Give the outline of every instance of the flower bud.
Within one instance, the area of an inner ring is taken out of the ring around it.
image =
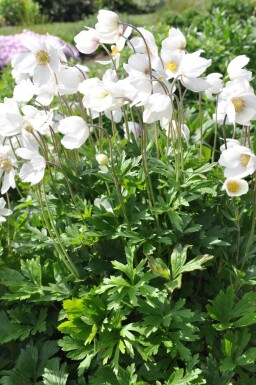
[[[107,164],[109,160],[108,156],[104,154],[97,154],[99,155],[95,155],[97,156],[95,157],[97,161],[100,166],[103,166]]]

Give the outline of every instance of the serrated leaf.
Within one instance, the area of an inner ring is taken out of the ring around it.
[[[68,375],[66,371],[67,364],[65,363],[60,366],[60,362],[58,358],[55,358],[50,360],[44,370],[43,376],[43,384],[46,385],[66,385],[68,377]]]
[[[237,360],[237,364],[241,366],[247,366],[245,365],[255,364],[256,360],[256,348],[250,348],[240,356]]]
[[[199,377],[202,372],[200,369],[195,369],[188,373],[187,372],[184,376],[184,369],[178,369],[172,374],[166,383],[166,385],[192,385],[192,384],[194,380],[199,379]],[[199,384],[205,384],[206,382],[203,378],[196,383]]]
[[[210,255],[206,254],[206,255],[196,257],[184,265],[181,269],[181,273],[194,271],[195,270],[202,270],[203,268],[203,264],[207,263],[210,260],[214,258],[212,255]]]

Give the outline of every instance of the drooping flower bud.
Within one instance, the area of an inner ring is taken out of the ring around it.
[[[97,156],[95,157],[97,161],[100,166],[103,166],[107,164],[109,160],[108,156],[104,154],[97,154],[99,155],[95,155]]]

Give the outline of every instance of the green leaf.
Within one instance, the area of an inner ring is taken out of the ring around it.
[[[247,366],[245,365],[255,364],[256,360],[256,346],[255,348],[251,348],[249,349],[240,356],[237,360],[237,364],[241,366]]]
[[[68,377],[68,375],[66,371],[67,364],[65,362],[64,364],[60,366],[60,362],[58,358],[55,358],[50,360],[44,370],[43,379],[43,384],[46,385],[66,385]]]
[[[165,283],[165,285],[170,292],[171,294],[175,289],[179,289],[181,288],[182,280],[182,275],[179,275],[176,279],[169,281],[171,282]]]
[[[223,324],[223,328],[228,328],[230,325],[230,320],[232,319],[232,315],[233,315],[232,311],[234,304],[235,294],[232,286],[229,286],[226,292],[221,291],[220,292],[212,303],[212,305],[207,305],[207,309],[210,316],[212,318],[215,320],[219,321]]]
[[[170,258],[171,262],[172,274],[172,278],[174,279],[178,277],[181,274],[182,270],[187,258],[187,249],[191,246],[187,245],[183,247],[179,243],[174,249]]]
[[[166,383],[166,385],[191,385],[195,382],[191,382],[198,379],[199,381],[196,382],[196,384],[204,384],[207,382],[203,379],[200,379],[200,376],[202,372],[200,369],[195,369],[188,373],[187,372],[184,376],[184,369],[178,369],[172,374]]]
[[[213,325],[216,329],[223,330],[228,328],[232,326],[240,327],[244,327],[256,323],[256,292],[249,292],[244,295],[236,304],[235,301],[235,295],[233,287],[229,286],[226,292],[221,291],[214,300],[211,305],[207,305],[207,309],[210,316],[215,320],[221,323]]]
[[[149,265],[153,272],[162,277],[168,280],[171,278],[170,271],[162,259],[158,258],[153,258],[153,257],[148,255],[147,257],[149,262]]]
[[[190,261],[181,268],[181,273],[194,271],[195,270],[202,270],[203,268],[203,264],[207,263],[210,260],[214,258],[212,255],[210,255],[206,254],[206,255],[196,257]]]

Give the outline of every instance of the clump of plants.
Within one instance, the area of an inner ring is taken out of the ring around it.
[[[78,384],[101,385],[248,385],[254,382],[256,349],[255,345],[256,295],[253,289],[255,283],[256,157],[254,151],[253,125],[256,115],[256,98],[251,83],[253,74],[245,68],[250,59],[242,53],[230,61],[223,73],[209,73],[212,60],[202,56],[202,51],[189,52],[185,35],[178,29],[172,27],[162,41],[160,52],[151,32],[122,22],[116,13],[100,9],[95,28],[85,29],[74,38],[80,53],[91,54],[101,46],[109,56],[99,64],[109,67],[101,78],[90,78],[86,66],[70,65],[61,49],[32,37],[23,42],[27,50],[12,61],[15,83],[13,97],[7,98],[0,105],[1,136],[0,157],[1,186],[0,213],[2,243],[0,276],[2,309],[0,316],[1,368],[0,384],[73,385]]]
[[[7,0],[0,0],[0,17],[2,25],[12,25],[10,26],[19,25],[24,25],[39,24],[43,19],[40,13],[40,7],[39,3],[33,0],[12,0],[11,2]]]

